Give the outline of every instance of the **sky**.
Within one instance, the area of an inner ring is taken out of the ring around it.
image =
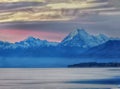
[[[31,36],[39,38],[43,40],[54,41],[60,42],[67,34],[74,30],[79,28],[83,28],[88,32],[95,35],[98,34],[102,33],[108,35],[106,36],[115,37],[120,37],[120,0],[0,0],[0,40],[12,42],[15,42],[20,41],[27,38],[27,37]]]

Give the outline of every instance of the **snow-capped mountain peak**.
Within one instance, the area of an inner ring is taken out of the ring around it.
[[[40,39],[38,38],[32,37],[34,36],[30,36],[24,40],[23,41],[29,42],[40,41]]]
[[[72,35],[72,37],[77,35],[82,36],[87,36],[88,34],[85,30],[81,28],[82,29],[78,29],[76,30],[71,32],[70,35],[71,37]]]
[[[74,46],[83,48],[87,48],[96,46],[101,44],[107,41],[108,41],[108,37],[102,34],[101,34],[97,36],[89,35],[91,34],[87,33],[84,29],[78,29],[74,31],[73,31],[67,36],[66,36],[60,44],[60,45],[65,46]]]
[[[24,40],[35,40],[37,38],[32,37],[34,36],[30,36],[26,39]]]
[[[102,34],[98,34],[100,35],[96,36],[98,40],[99,38],[99,42],[100,41],[103,43],[109,40],[110,38],[109,39],[106,35]]]
[[[70,35],[72,37],[78,34],[81,35],[88,35],[88,34],[85,30],[81,28],[82,29],[78,29],[71,32]]]
[[[30,36],[31,37],[29,37],[22,41],[14,43],[16,44],[14,45],[18,45],[17,46],[26,48],[31,47],[45,47],[52,46],[56,46],[58,44],[55,42],[49,42],[46,40],[41,40],[41,39]]]
[[[82,37],[83,38],[89,35],[85,30],[81,28],[82,29],[78,29],[73,31],[64,39],[63,39],[62,43],[63,41],[67,41],[71,40],[76,36]]]

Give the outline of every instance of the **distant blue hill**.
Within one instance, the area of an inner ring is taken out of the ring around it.
[[[86,55],[84,56],[89,56],[101,58],[120,58],[120,40],[110,40],[106,42],[106,43],[99,45],[95,47],[93,47],[89,49],[84,53]]]

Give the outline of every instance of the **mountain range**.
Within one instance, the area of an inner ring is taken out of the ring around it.
[[[47,56],[47,53],[49,51],[54,50],[55,54],[57,53],[64,54],[64,56],[69,54],[70,52],[71,51],[68,51],[72,49],[74,53],[72,53],[69,55],[77,55],[77,52],[79,56],[80,55],[82,51],[82,55],[81,56],[85,54],[86,55],[92,55],[97,54],[97,56],[101,56],[98,54],[102,54],[104,53],[104,56],[108,55],[108,53],[115,54],[117,52],[118,55],[120,49],[119,43],[120,45],[120,40],[117,38],[112,38],[108,37],[103,34],[96,35],[92,35],[88,33],[83,29],[82,28],[73,31],[65,37],[62,41],[58,43],[59,42],[50,42],[46,40],[40,40],[39,38],[35,38],[31,36],[22,41],[18,42],[12,43],[1,41],[0,42],[0,56],[7,55],[5,56],[9,56],[11,53],[14,56],[16,56],[16,54],[13,54],[15,50],[15,52],[19,52],[21,55],[23,52],[20,53],[20,51],[25,51],[25,53],[29,55],[29,52],[31,52],[30,56],[33,56],[37,54],[31,51],[35,51],[41,53],[40,55],[38,53],[38,56],[44,55],[45,56]],[[3,53],[5,52],[10,52],[8,53]],[[54,55],[52,56],[58,56],[56,55],[52,54]],[[111,53],[111,48],[112,48],[112,52]],[[103,52],[104,50],[105,52]],[[46,53],[44,53],[45,51]],[[113,52],[115,53],[112,53]]]
[[[119,38],[115,38],[107,37],[106,35],[102,34],[96,35],[92,35],[88,33],[83,29],[78,29],[73,31],[69,34],[60,42],[50,42],[46,40],[40,40],[39,38],[29,37],[22,41],[13,43],[8,42],[0,41],[0,66],[5,67],[7,67],[3,65],[7,65],[12,62],[11,61],[16,64],[17,61],[23,61],[22,62],[21,64],[25,64],[23,62],[26,61],[22,58],[33,58],[33,59],[26,62],[30,63],[34,66],[33,64],[36,64],[42,61],[43,63],[43,60],[38,60],[40,61],[36,63],[34,59],[35,58],[52,58],[54,59],[55,60],[51,60],[47,59],[44,63],[48,62],[49,65],[50,61],[53,63],[57,63],[57,61],[59,61],[60,62],[56,65],[60,65],[64,64],[65,60],[60,59],[60,60],[57,60],[53,58],[67,58],[68,58],[67,62],[71,61],[70,63],[74,61],[76,60],[71,60],[73,59],[80,59],[76,61],[76,62],[77,64],[77,61],[81,61],[85,62],[87,58],[87,61],[94,61],[93,60],[96,62],[100,61],[104,62],[109,61],[115,61],[117,58],[117,61],[120,61],[119,59],[120,57],[120,40]],[[14,66],[16,65],[12,64],[10,65],[14,65]],[[19,64],[21,62],[17,63]],[[26,65],[27,67],[26,63],[24,66]],[[10,59],[12,60],[9,60]],[[18,59],[20,60],[17,60]],[[22,66],[23,68],[23,65]]]
[[[56,46],[71,47],[75,47],[86,48],[90,48],[101,44],[104,43],[109,40],[109,38],[103,34],[100,34],[96,36],[88,34],[84,29],[78,29],[72,32],[61,41],[60,43],[56,42],[50,42],[46,40],[40,40],[39,38],[35,38],[31,36],[22,41],[18,42],[12,43],[1,41],[0,42],[0,47],[5,49],[6,48],[16,48],[20,47],[22,48],[37,47],[43,47]]]

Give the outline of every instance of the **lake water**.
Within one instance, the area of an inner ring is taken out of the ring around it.
[[[24,68],[26,69],[19,68],[10,68],[6,69],[2,68],[0,70],[0,89],[120,89],[120,68],[32,68]]]

